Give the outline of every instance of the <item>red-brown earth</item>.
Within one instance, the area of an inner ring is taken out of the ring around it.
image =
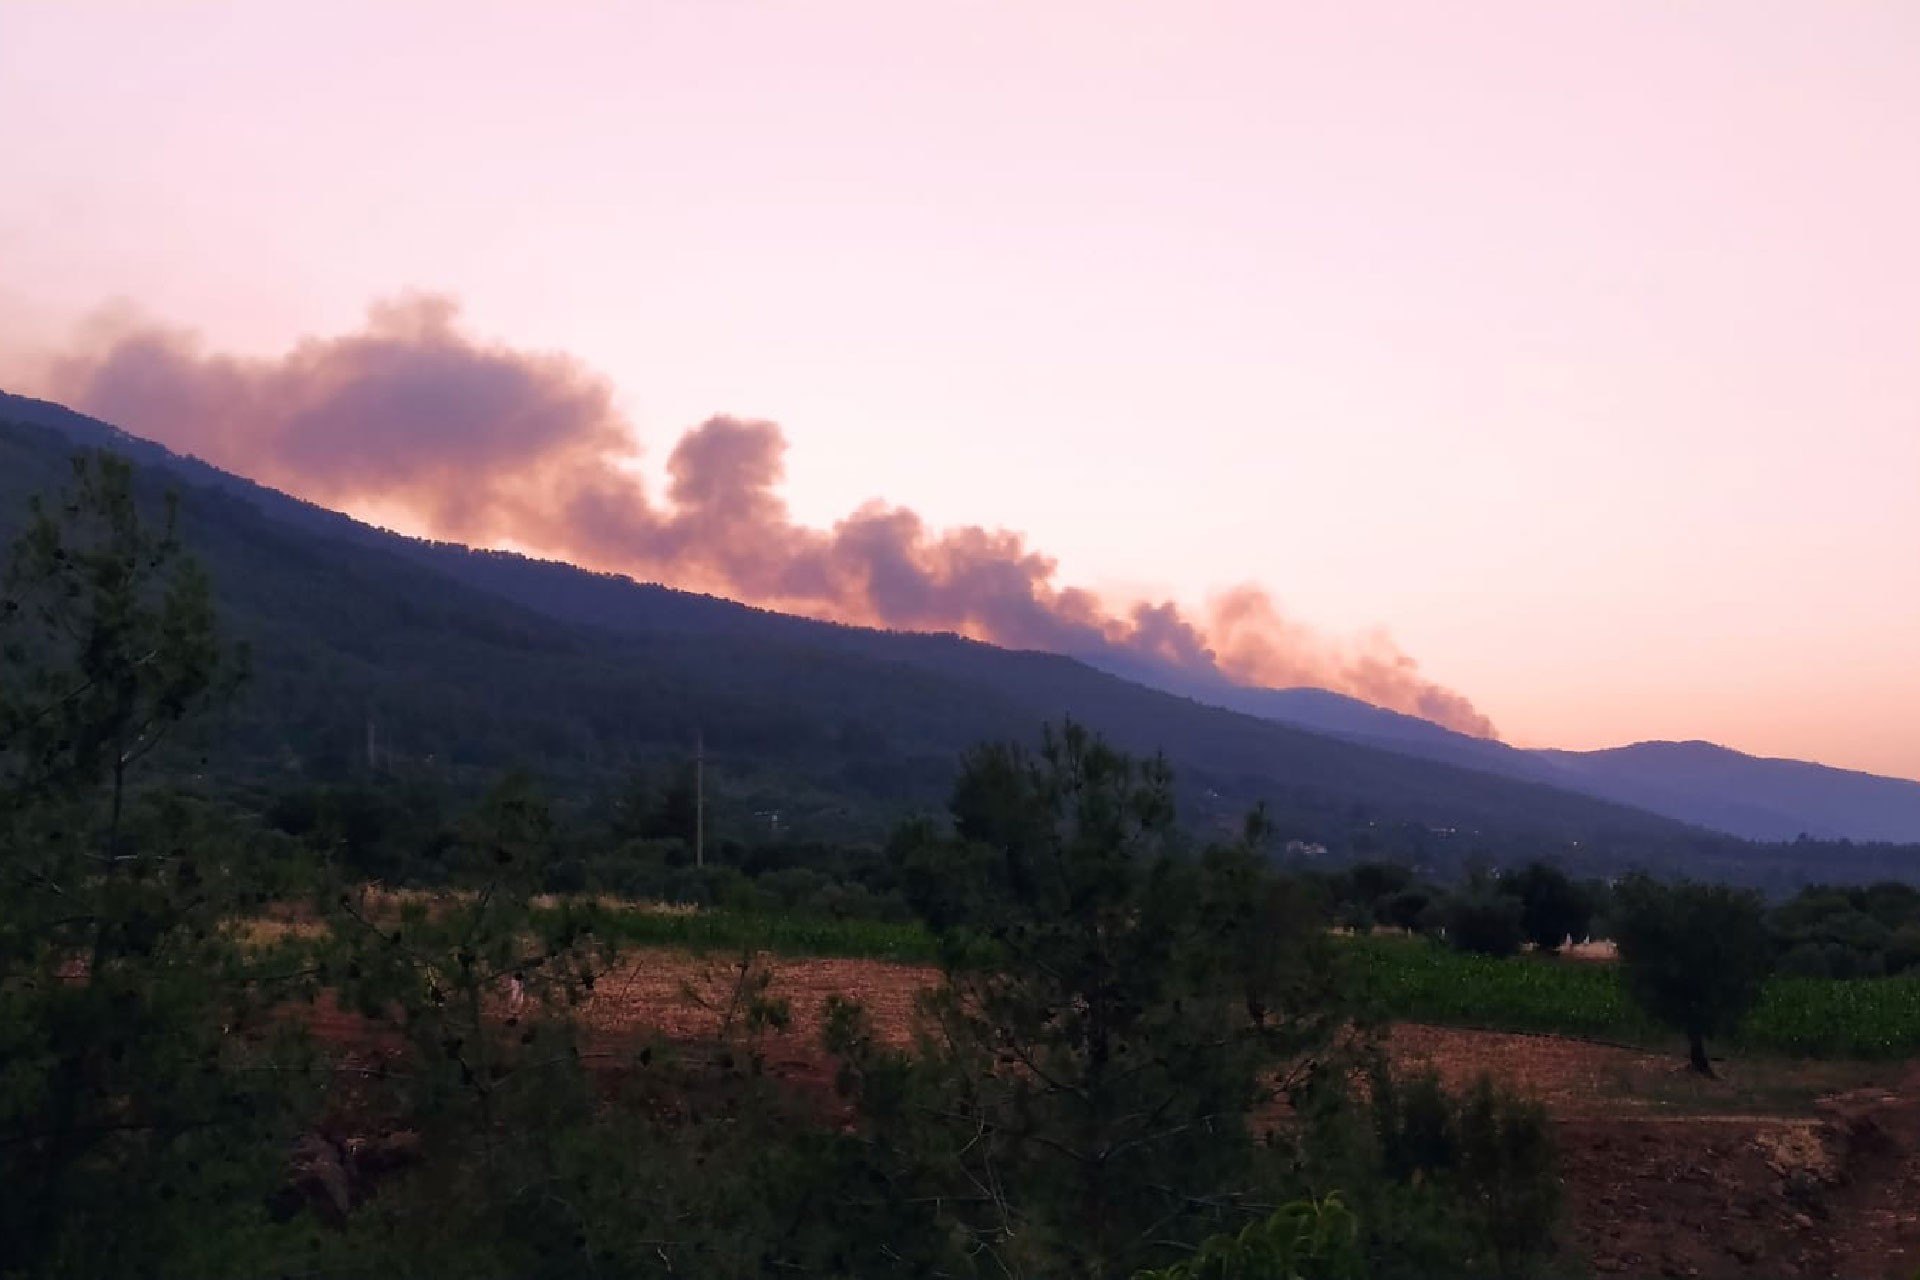
[[[1401,1065],[1429,1065],[1456,1086],[1484,1072],[1546,1106],[1557,1130],[1571,1246],[1600,1274],[1703,1277],[1845,1277],[1860,1280],[1912,1280],[1920,1266],[1920,1063],[1727,1062],[1716,1082],[1693,1077],[1680,1057],[1566,1038],[1401,1024],[1387,1030],[1388,1051]],[[758,1042],[767,1073],[800,1089],[824,1090],[833,1072],[819,1045],[823,1006],[835,993],[863,1002],[882,1038],[905,1044],[911,1037],[916,994],[938,978],[931,969],[859,959],[775,959],[769,994],[787,1000],[792,1022]],[[654,1035],[695,1042],[713,1038],[733,988],[733,959],[661,950],[628,952],[599,982],[584,1011],[590,1045],[606,1052]],[[365,1025],[323,1003],[315,1011],[315,1026],[330,1042],[366,1048]]]

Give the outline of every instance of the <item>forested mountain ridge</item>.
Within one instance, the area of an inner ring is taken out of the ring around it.
[[[698,734],[715,762],[722,823],[776,808],[818,834],[879,833],[900,814],[938,801],[960,752],[982,738],[1030,739],[1040,723],[1074,717],[1133,751],[1163,750],[1178,768],[1191,821],[1218,827],[1261,800],[1270,803],[1282,836],[1348,853],[1390,855],[1434,863],[1558,854],[1597,868],[1639,865],[1735,868],[1741,878],[1804,879],[1805,858],[1711,836],[1627,807],[1308,732],[1129,683],[1066,656],[1003,650],[950,636],[894,634],[814,622],[546,562],[399,537],[260,487],[52,405],[10,397],[1,402],[0,523],[14,525],[29,493],[57,490],[75,444],[110,446],[137,462],[149,491],[169,483],[183,491],[183,535],[214,577],[223,617],[254,654],[253,686],[210,745],[263,780],[341,776],[375,763],[470,777],[522,762],[577,787],[605,785],[649,761],[684,758]]]
[[[1138,663],[1126,668],[1094,656],[1094,664],[1141,683],[1186,694],[1204,702],[1385,749],[1580,792],[1743,838],[1764,841],[1793,840],[1803,835],[1817,839],[1898,842],[1920,842],[1920,783],[1796,760],[1754,757],[1711,743],[1654,741],[1601,750],[1522,749],[1452,731],[1436,724],[1318,689],[1254,689]]]
[[[1797,760],[1755,757],[1707,742],[1650,741],[1600,751],[1537,751],[1529,754],[1552,762],[1565,786],[1752,838],[1792,838],[1804,833],[1815,838],[1920,842],[1920,783]]]

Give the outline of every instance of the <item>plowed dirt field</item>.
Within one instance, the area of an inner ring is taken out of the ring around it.
[[[1482,1071],[1544,1104],[1556,1122],[1573,1244],[1600,1274],[1708,1277],[1844,1277],[1865,1280],[1912,1280],[1920,1266],[1920,1064],[1723,1063],[1721,1081],[1695,1079],[1678,1056],[1564,1038],[1402,1024],[1388,1031],[1388,1050],[1403,1065],[1429,1064],[1451,1083],[1465,1083]],[[773,958],[769,994],[790,1002],[791,1026],[761,1040],[766,1071],[799,1087],[825,1087],[833,1070],[820,1049],[821,1010],[830,994],[862,1000],[882,1036],[903,1045],[911,1040],[916,995],[939,978],[928,968],[861,960]],[[600,981],[585,1013],[592,1037],[608,1047],[648,1035],[704,1040],[717,1030],[736,988],[732,959],[649,949],[630,953]],[[319,1014],[322,1031],[352,1037],[340,1015]]]

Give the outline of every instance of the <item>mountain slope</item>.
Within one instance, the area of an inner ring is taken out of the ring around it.
[[[1625,747],[1589,752],[1542,751],[1531,754],[1554,764],[1565,784],[1588,793],[1758,839],[1791,839],[1803,834],[1819,839],[1920,842],[1920,783],[1792,760],[1753,757],[1705,742],[1647,742]]]
[[[1064,656],[1007,651],[949,636],[895,634],[814,622],[547,562],[400,537],[250,483],[48,403],[0,399],[0,463],[0,524],[16,518],[25,494],[57,487],[76,442],[113,446],[143,465],[143,483],[183,488],[187,539],[212,571],[231,630],[252,644],[257,675],[251,695],[222,728],[215,752],[271,780],[340,776],[364,765],[370,719],[384,751],[451,778],[474,777],[522,761],[573,787],[607,787],[651,759],[682,758],[698,733],[719,767],[722,823],[778,806],[789,830],[876,833],[901,812],[940,800],[960,751],[985,737],[1033,739],[1042,723],[1071,715],[1134,751],[1163,750],[1178,769],[1190,821],[1224,827],[1256,801],[1270,801],[1284,835],[1358,853],[1442,863],[1558,852],[1597,870],[1636,864],[1696,868],[1776,882],[1798,878],[1796,855],[1729,842],[1622,805],[1303,730],[1131,683]]]
[[[715,754],[765,778],[864,804],[922,803],[939,797],[960,750],[986,736],[1033,738],[1043,722],[1072,715],[1134,750],[1169,753],[1203,819],[1223,821],[1258,799],[1271,800],[1301,838],[1343,840],[1353,826],[1464,829],[1482,843],[1642,848],[1692,839],[1682,828],[1633,810],[1342,742],[1136,686],[1057,655],[1011,652],[949,636],[899,635],[805,621],[558,565],[397,537],[247,483],[53,406],[7,400],[0,413],[53,426],[0,428],[0,493],[16,511],[25,493],[57,486],[74,441],[110,444],[185,485],[188,538],[214,574],[233,627],[252,643],[260,676],[242,725],[250,750],[308,771],[318,753],[351,758],[361,749],[369,712],[398,751],[451,768],[494,768],[520,756],[556,770],[602,774],[683,749],[701,731]]]
[[[1599,751],[1524,750],[1448,730],[1438,725],[1321,689],[1254,689],[1146,663],[1128,664],[1095,657],[1094,664],[1151,686],[1185,694],[1203,702],[1395,752],[1571,790],[1657,813],[1696,826],[1758,841],[1789,841],[1805,835],[1816,839],[1920,843],[1920,783],[1792,760],[1757,758],[1706,742],[1650,742]]]

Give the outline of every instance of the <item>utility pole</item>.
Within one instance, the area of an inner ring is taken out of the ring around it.
[[[703,733],[696,731],[696,868],[704,868],[704,750]]]

